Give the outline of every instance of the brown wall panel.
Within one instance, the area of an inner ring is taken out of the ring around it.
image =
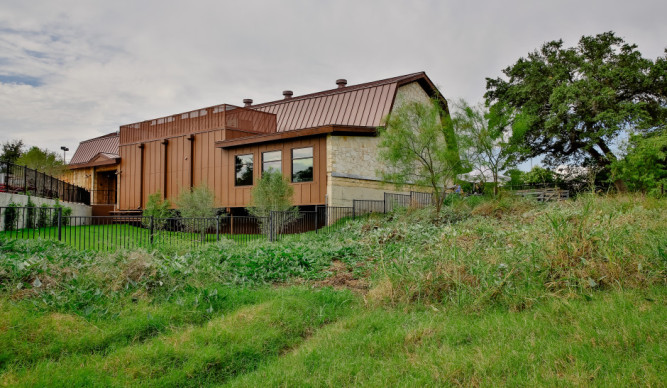
[[[246,146],[232,149],[215,148],[215,142],[226,138],[223,129],[194,134],[193,155],[190,150],[191,145],[187,135],[168,138],[166,165],[165,164],[165,145],[161,144],[162,139],[144,142],[144,167],[143,198],[139,198],[140,193],[141,161],[141,150],[137,144],[120,146],[121,162],[119,209],[124,210],[135,209],[146,202],[150,194],[164,191],[166,175],[166,193],[163,193],[173,204],[180,192],[190,187],[190,173],[194,186],[205,183],[215,192],[217,207],[244,207],[250,204],[252,186],[235,187],[234,159],[236,155],[247,154],[254,154],[254,171],[253,184],[261,178],[261,152],[277,150],[282,151],[282,168],[284,176],[291,179],[291,152],[292,148],[313,147],[314,162],[314,182],[294,183],[294,204],[299,205],[324,204],[326,191],[326,137],[315,137],[304,139],[287,140],[280,142]]]

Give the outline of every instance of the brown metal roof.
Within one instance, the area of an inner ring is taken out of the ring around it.
[[[437,90],[424,72],[419,72],[402,76],[334,89],[251,106],[250,108],[277,115],[277,130],[280,132],[331,125],[375,127],[380,125],[383,118],[390,112],[398,86],[417,81],[431,94],[437,94]]]
[[[101,153],[110,158],[119,158],[119,136],[118,132],[114,132],[102,136],[80,142],[78,147],[70,161],[70,167],[76,167],[72,165],[85,164],[89,162],[99,154]]]

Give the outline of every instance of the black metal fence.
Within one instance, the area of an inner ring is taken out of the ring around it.
[[[352,207],[317,206],[313,210],[296,212],[272,212],[266,217],[220,215],[214,218],[188,218],[178,217],[160,218],[138,215],[92,216],[78,216],[68,215],[67,208],[57,207],[20,207],[16,206],[0,207],[0,238],[13,239],[42,239],[60,241],[77,248],[110,251],[125,249],[164,247],[189,247],[227,239],[243,244],[256,240],[276,241],[287,235],[306,233],[327,233],[341,228],[347,220],[374,213],[386,213],[400,206],[414,205],[420,203],[412,193],[409,200],[396,194],[387,194],[384,200],[355,200]],[[398,198],[401,202],[394,201]]]
[[[36,197],[49,198],[53,199],[57,198],[63,201],[81,203],[89,205],[91,200],[89,191],[81,187],[76,186],[35,170],[8,162],[0,161],[0,192],[20,194],[29,194]]]
[[[26,207],[0,207],[0,238],[15,239],[42,239],[60,241],[79,249],[90,249],[104,251],[113,251],[120,248],[131,249],[164,246],[194,246],[227,238],[240,243],[246,243],[253,240],[266,239],[259,227],[261,221],[255,217],[225,215],[213,218],[159,218],[138,215],[108,216],[77,216],[67,215],[63,208]]]

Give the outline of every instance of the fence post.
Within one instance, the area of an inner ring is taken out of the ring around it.
[[[58,207],[57,211],[58,213],[57,223],[58,231],[58,241],[61,241],[62,235],[62,207]]]
[[[154,235],[153,237],[154,229],[154,217],[155,216],[151,215],[150,224],[150,244],[153,245],[154,241]]]
[[[27,166],[24,166],[24,194],[27,194]]]
[[[315,207],[315,232],[317,235],[318,231],[318,209],[316,205]]]
[[[216,215],[216,241],[220,242],[220,232],[219,228],[220,222],[220,214]]]
[[[356,217],[356,200],[353,200],[353,204],[352,211],[353,221]]]
[[[273,211],[270,211],[269,215],[269,219],[268,221],[269,227],[267,233],[267,237],[269,242],[274,241],[272,240],[273,226]]]

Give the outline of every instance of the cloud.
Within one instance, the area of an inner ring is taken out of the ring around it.
[[[583,1],[538,2],[525,0],[473,2],[435,1],[264,1],[242,2],[196,1],[186,3],[174,1],[7,1],[0,8],[0,141],[22,137],[28,144],[57,149],[63,144],[73,150],[81,140],[117,130],[120,125],[222,103],[241,104],[244,97],[260,102],[282,98],[281,90],[290,89],[297,95],[335,87],[334,80],[343,77],[352,84],[424,70],[447,97],[481,101],[485,88],[485,77],[499,77],[501,70],[546,41],[561,38],[572,46],[581,35],[613,30],[630,42],[637,43],[646,57],[662,55],[667,28],[663,20],[667,7],[662,1]]]

